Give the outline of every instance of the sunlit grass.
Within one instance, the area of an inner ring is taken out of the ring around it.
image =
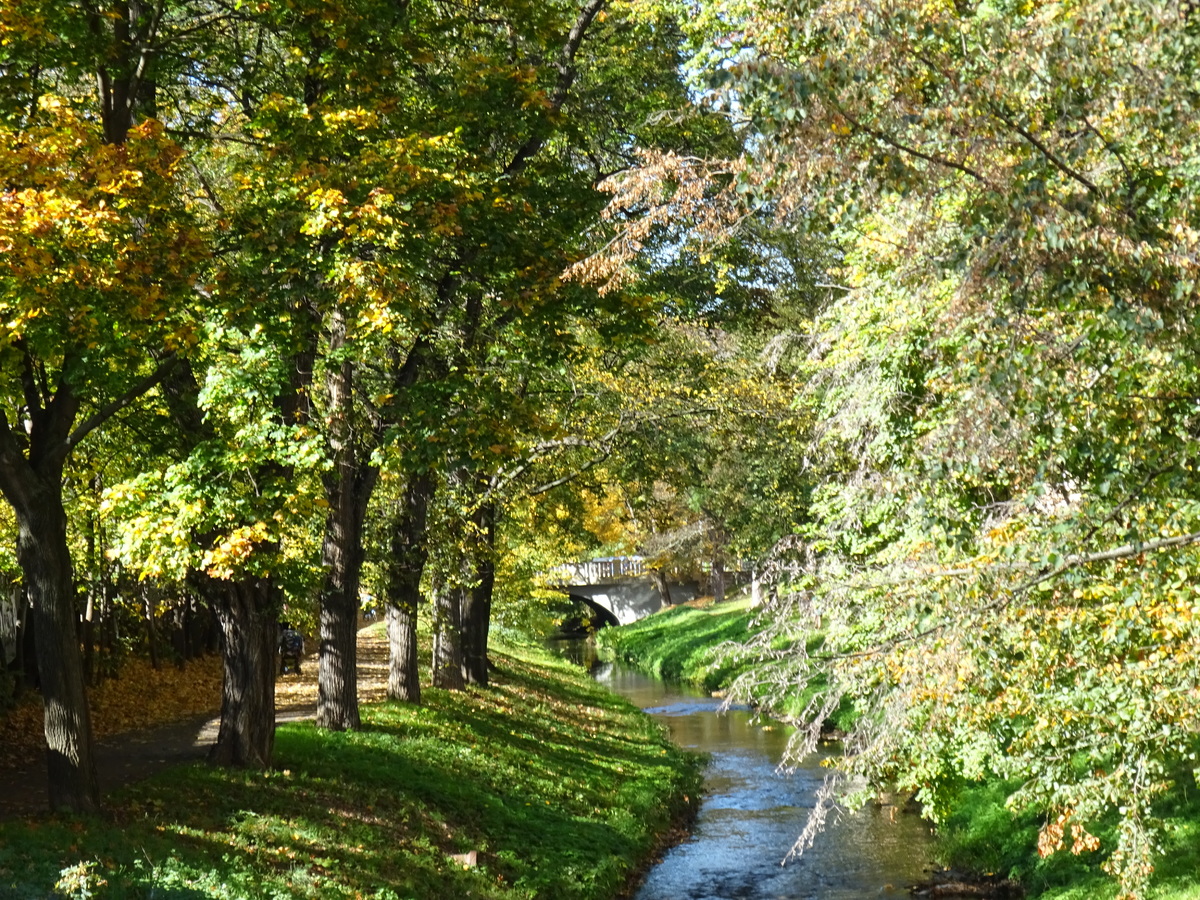
[[[390,898],[612,898],[650,853],[660,835],[689,808],[699,788],[696,762],[669,744],[658,725],[570,668],[523,651],[494,656],[499,665],[492,688],[458,694],[426,689],[422,708],[386,703],[364,707],[361,733],[323,733],[307,722],[279,728],[274,771],[227,771],[200,765],[171,770],[118,795],[107,818],[77,821],[50,819],[0,828],[0,897],[226,898],[359,897]]]
[[[598,634],[599,647],[614,658],[665,679],[689,681],[711,691],[723,686],[737,674],[739,667],[721,654],[721,646],[728,642],[743,642],[751,636],[755,612],[748,596],[703,608],[681,606],[668,609],[627,626],[603,629]]]
[[[964,786],[953,805],[954,811],[939,831],[942,860],[954,867],[995,872],[1018,879],[1036,900],[1115,900],[1118,894],[1117,884],[1100,867],[1116,843],[1116,816],[1088,826],[1100,840],[1099,851],[1072,855],[1069,839],[1065,848],[1043,859],[1037,855],[1037,835],[1045,817],[1033,811],[1013,816],[1003,803],[1016,784],[992,783]],[[1200,799],[1189,772],[1181,772],[1176,780],[1177,789],[1164,798],[1157,811],[1162,823],[1163,845],[1150,886],[1147,900],[1200,900]]]

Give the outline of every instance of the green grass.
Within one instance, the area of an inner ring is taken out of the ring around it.
[[[1014,815],[1004,806],[1004,800],[1017,785],[995,782],[964,787],[951,803],[954,811],[939,830],[939,857],[952,867],[999,873],[1019,880],[1036,900],[1116,900],[1116,883],[1099,868],[1116,839],[1115,819],[1091,826],[1102,845],[1098,852],[1073,855],[1069,846],[1043,859],[1036,854],[1037,836],[1044,818],[1033,812]],[[1200,900],[1200,797],[1193,784],[1167,797],[1156,811],[1164,825],[1163,851],[1152,878],[1148,900]],[[1191,781],[1191,773],[1182,773],[1177,782],[1183,785]]]
[[[667,609],[627,626],[604,628],[597,633],[597,645],[607,656],[666,680],[687,681],[711,691],[725,686],[742,670],[721,653],[721,645],[730,642],[742,642],[751,636],[755,611],[751,608],[749,598],[741,598],[705,608],[682,606]]]
[[[683,606],[668,609],[626,626],[605,628],[597,632],[597,645],[604,656],[664,679],[689,682],[709,692],[727,688],[737,677],[755,666],[754,662],[727,652],[730,644],[742,644],[756,632],[755,619],[758,611],[752,607],[749,595],[700,609]],[[766,711],[783,718],[800,716],[826,684],[819,676],[805,691],[776,706],[770,702],[765,685],[755,694]],[[847,732],[853,725],[856,715],[852,702],[846,698],[829,720],[829,727]],[[808,638],[809,652],[816,651],[822,640],[821,634],[813,634]],[[772,649],[782,649],[777,642]]]
[[[647,859],[670,826],[689,813],[699,788],[698,761],[672,745],[658,725],[572,668],[523,648],[494,656],[499,668],[492,688],[461,693],[426,690],[422,708],[389,703],[363,707],[364,729],[355,733],[323,733],[307,722],[279,728],[272,772],[230,771],[199,765],[171,770],[113,797],[106,818],[51,818],[0,827],[0,898],[34,898],[58,896],[179,900],[195,898],[555,898],[612,898]],[[478,866],[469,868],[451,856],[476,851]]]

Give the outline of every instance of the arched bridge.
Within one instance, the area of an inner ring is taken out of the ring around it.
[[[692,600],[699,594],[697,583],[672,580],[670,574],[650,569],[641,556],[602,558],[560,566],[551,573],[550,586],[589,606],[599,614],[603,624],[629,624],[671,605]]]

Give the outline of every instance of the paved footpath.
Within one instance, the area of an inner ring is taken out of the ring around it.
[[[118,735],[98,743],[96,749],[97,778],[102,797],[121,787],[148,777],[170,766],[203,760],[218,734],[219,718],[205,716],[141,731]],[[45,764],[43,760],[36,764],[12,769],[0,769],[0,821],[16,819],[45,812],[48,807],[48,790]],[[301,676],[287,676],[277,681],[277,723],[315,718],[317,660],[313,657],[304,661]],[[380,629],[363,629],[358,635],[358,658],[359,694],[361,703],[383,698],[387,677],[387,643]]]

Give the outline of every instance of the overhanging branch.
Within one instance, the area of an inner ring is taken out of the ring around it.
[[[81,442],[89,433],[99,427],[114,415],[130,405],[162,381],[179,362],[178,356],[172,352],[161,360],[155,371],[138,382],[121,395],[102,407],[94,414],[80,424],[65,441],[65,450],[68,452]]]

